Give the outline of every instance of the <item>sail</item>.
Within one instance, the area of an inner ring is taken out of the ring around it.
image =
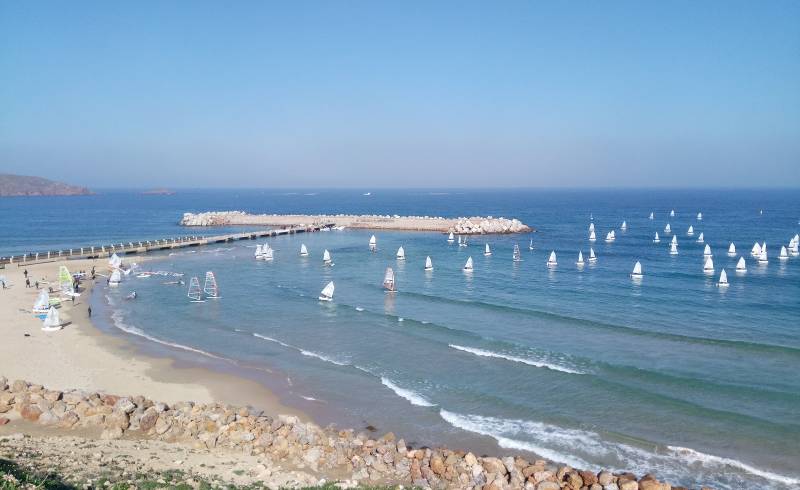
[[[118,284],[121,280],[121,275],[119,269],[115,269],[112,273],[109,279],[109,283],[113,285]]]
[[[47,290],[42,289],[39,294],[36,301],[33,306],[33,310],[36,312],[43,312],[48,310],[49,306],[49,295]]]
[[[325,248],[323,255],[323,259],[324,263],[330,263],[331,261],[331,256],[328,250],[326,249]]]
[[[671,241],[671,243],[675,244],[676,246],[678,242],[677,237],[676,235],[673,235],[673,237]]]
[[[263,254],[262,245],[260,244],[259,243],[256,247],[254,254],[255,257],[258,258]]]
[[[762,248],[761,252],[758,258],[759,263],[766,263],[768,262],[768,258],[766,249],[764,248]]]
[[[609,232],[608,232],[606,237],[606,241],[609,242],[614,240],[615,238],[613,230]]]
[[[786,259],[788,258],[788,254],[787,250],[785,246],[781,246],[781,248],[779,258],[782,259]]]
[[[624,230],[628,229],[627,228],[627,224],[626,221],[623,221],[622,226],[621,224],[621,229]]]
[[[61,325],[60,316],[58,310],[54,307],[50,307],[46,318],[43,323],[43,329],[58,329]]]
[[[208,297],[213,298],[219,298],[219,292],[215,276],[211,270],[206,273],[203,291]],[[269,251],[271,254],[271,249]]]
[[[589,231],[591,232],[595,230],[595,228],[594,223],[590,223],[589,227]]]
[[[517,262],[521,260],[521,255],[520,250],[518,244],[514,245],[513,253],[512,258],[513,256],[513,261]]]
[[[576,263],[581,265],[584,263],[583,254],[582,256],[582,251],[579,251],[578,259]]]
[[[654,219],[654,214],[652,211],[649,215],[649,219],[652,220]]]
[[[767,251],[767,247],[766,242],[762,242],[761,247],[761,252],[765,252]]]
[[[656,243],[660,242],[660,239],[658,233],[659,232],[655,232],[654,240],[652,240]]]
[[[706,244],[704,250],[704,255],[706,256],[710,256],[712,255],[710,245],[708,244]]]
[[[548,260],[548,265],[555,265],[557,264],[557,260],[555,251],[551,251],[551,253]]]
[[[262,254],[263,259],[268,261],[273,260],[273,249],[270,247],[268,247],[263,250],[263,256]]]
[[[448,241],[454,241],[454,236],[453,232],[450,232],[448,237]]]
[[[710,257],[708,257],[705,262],[703,267],[704,271],[713,271],[714,269],[713,259]]]
[[[703,219],[702,213],[700,212],[698,212],[697,215],[697,220],[699,221]]]
[[[591,241],[596,241],[596,235],[594,230],[592,230],[591,232],[590,230],[589,239]]]
[[[589,259],[591,261],[597,258],[594,251],[593,248],[590,248],[590,252]]]
[[[109,262],[109,267],[113,269],[114,268],[119,268],[122,262],[119,256],[115,253],[110,257]]]
[[[632,275],[637,276],[643,275],[642,274],[642,269],[641,262],[637,261],[634,266],[632,273]]]
[[[383,287],[389,291],[395,291],[395,278],[394,273],[391,267],[387,267],[384,277],[383,283]]]
[[[334,292],[335,288],[334,283],[333,281],[330,281],[323,289],[320,294],[322,299],[323,298],[332,299]]]
[[[756,256],[760,255],[761,252],[761,248],[757,241],[753,246],[751,251],[751,255]]]
[[[671,231],[671,227],[669,223],[665,225],[664,232],[666,233],[670,233]]]
[[[369,241],[369,245],[371,248],[376,246],[377,241],[375,235],[372,235]]]
[[[688,235],[690,236],[694,234],[693,226],[691,224],[688,229],[687,234]]]
[[[305,245],[306,244],[301,244],[300,251],[300,255],[302,256],[306,256],[308,255],[308,251]]]
[[[730,255],[734,255],[736,254],[736,250],[735,246],[733,242],[731,242],[729,246],[728,253]]]
[[[486,243],[485,246],[485,250],[484,255],[486,256],[490,256],[492,253],[490,249],[490,247],[488,243]]]
[[[396,257],[399,260],[403,260],[405,259],[405,255],[404,248],[401,246],[400,246],[397,252]]]
[[[697,242],[700,243],[704,243],[704,233],[701,232],[699,236],[698,237]]]
[[[672,242],[670,248],[670,254],[673,255],[678,255],[677,244],[676,242]]]
[[[722,269],[719,280],[719,285],[726,285],[728,284],[727,275],[725,269]]]
[[[458,244],[461,245],[462,243],[462,238],[460,234],[458,237]]]
[[[670,217],[674,217],[675,216],[675,212],[673,208],[670,212]]]
[[[473,270],[473,262],[472,257],[469,257],[466,262],[464,268],[464,270]]]
[[[433,270],[432,260],[431,260],[430,256],[427,256],[426,259],[425,266],[425,270]]]
[[[199,280],[196,276],[191,278],[187,295],[193,301],[197,302],[202,300],[202,291],[199,284]]]
[[[744,257],[740,257],[740,258],[737,264],[736,269],[738,271],[745,271],[746,269],[746,263]]]
[[[72,292],[73,288],[73,279],[67,267],[63,265],[59,267],[59,284],[61,291]]]

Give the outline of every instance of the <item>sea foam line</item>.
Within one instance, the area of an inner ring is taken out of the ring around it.
[[[349,364],[344,362],[338,361],[321,354],[303,349],[295,346],[278,340],[274,338],[256,333],[251,334],[258,338],[279,344],[284,347],[295,350],[306,356],[311,357],[340,366],[349,366]]]
[[[425,407],[431,407],[436,406],[421,395],[411,390],[401,388],[389,379],[385,377],[381,377],[382,384],[392,390],[394,393],[410,402],[413,405]]]
[[[522,363],[529,365],[563,372],[571,374],[586,374],[583,372],[555,364],[541,361],[537,361],[525,358],[498,353],[477,348],[468,347],[452,344],[448,344],[451,348],[483,357],[496,358],[504,359],[509,361]]]
[[[790,477],[766,471],[736,460],[728,458],[706,454],[692,449],[678,446],[667,446],[667,448],[683,459],[693,462],[697,462],[704,466],[709,463],[726,466],[731,466],[763,478],[789,485],[800,485],[800,479]]]
[[[231,360],[211,353],[206,351],[181,344],[176,343],[163,340],[148,334],[136,327],[131,326],[124,323],[124,318],[122,313],[118,310],[111,315],[115,327],[127,333],[145,338],[146,339],[163,345],[203,355],[212,358],[220,360],[231,361]]]

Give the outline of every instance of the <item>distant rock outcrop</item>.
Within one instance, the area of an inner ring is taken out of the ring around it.
[[[74,186],[59,182],[52,181],[41,177],[25,176],[6,174],[0,174],[0,197],[29,196],[53,196],[76,195],[87,195],[92,193],[85,187]]]

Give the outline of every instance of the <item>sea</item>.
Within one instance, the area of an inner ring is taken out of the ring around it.
[[[138,265],[137,272],[184,274],[180,279],[167,275],[127,276],[118,288],[95,287],[91,301],[99,328],[127,339],[146,352],[255,379],[276,392],[283,402],[311,414],[319,423],[399,434],[412,444],[445,446],[492,454],[527,454],[582,468],[649,472],[673,484],[693,487],[790,489],[800,487],[800,257],[779,260],[779,251],[800,229],[800,190],[733,190],[357,189],[253,189],[249,190],[182,190],[172,195],[142,195],[138,190],[101,190],[92,196],[9,198],[0,200],[0,255],[179,236],[244,231],[240,228],[182,228],[177,223],[185,211],[240,210],[255,213],[331,213],[515,217],[536,229],[530,234],[469,237],[467,248],[448,243],[446,234],[376,231],[378,252],[367,249],[371,231],[348,229],[237,242],[166,252]],[[194,275],[202,282],[207,271],[215,272],[220,298],[190,303],[186,285]],[[754,242],[767,242],[769,263],[761,265],[749,254]],[[387,266],[395,269],[398,292],[386,293],[380,286]],[[255,246],[267,242],[274,250],[273,262],[254,260]],[[333,302],[318,301],[319,291],[331,280],[336,284]],[[704,245],[711,246],[714,272],[704,272]],[[579,251],[587,258],[592,248],[598,261],[576,266]],[[636,261],[642,264],[643,278],[629,277]],[[729,288],[716,285],[723,268],[728,273]],[[673,234],[678,240],[678,256],[667,253]],[[323,265],[323,250],[331,251],[334,266]],[[513,245],[521,247],[522,261],[512,261]],[[557,253],[557,267],[545,266],[551,251]],[[745,258],[747,272],[734,271],[740,256]],[[588,242],[589,224],[594,224],[598,241]],[[475,264],[471,274],[461,270],[469,256]],[[434,271],[423,271],[427,255],[433,260]],[[405,249],[405,261],[395,259],[399,246]],[[299,257],[301,243],[308,247],[309,257]],[[615,230],[615,242],[604,241],[609,230]],[[674,234],[663,233],[668,222]]]

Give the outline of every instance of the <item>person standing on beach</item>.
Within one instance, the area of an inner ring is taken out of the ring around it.
[[[38,291],[39,287],[39,282],[37,281],[36,280],[35,285],[35,286]],[[28,283],[29,285],[29,280],[26,279],[26,280]]]
[[[31,286],[29,278],[26,277],[25,281],[26,283],[26,288],[30,288]]]
[[[92,313],[92,309],[90,305],[87,309],[88,317],[91,318]]]
[[[27,280],[28,276],[28,272],[26,268],[24,271],[24,276]]]

